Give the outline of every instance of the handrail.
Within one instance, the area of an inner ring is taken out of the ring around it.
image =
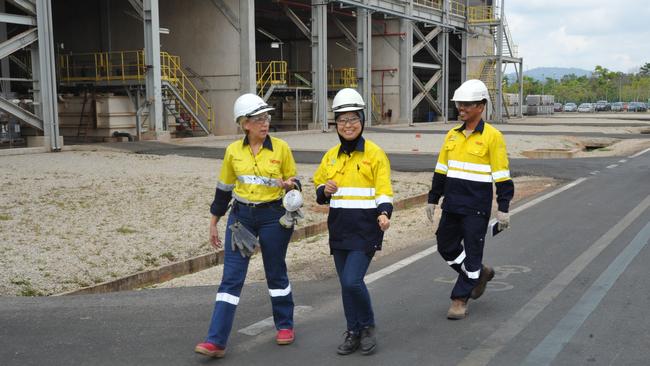
[[[267,62],[256,62],[257,89],[260,96],[264,95],[266,89],[272,85],[287,85],[287,61],[269,61]]]
[[[339,69],[332,69],[328,71],[328,87],[333,88],[356,88],[358,84],[356,73],[356,68],[341,68]]]
[[[59,56],[59,78],[61,82],[99,82],[106,81],[113,82],[142,81],[146,79],[146,63],[144,50],[122,51],[69,54]],[[180,58],[163,51],[160,55],[161,59],[161,79],[178,89],[179,93],[194,114],[200,118],[204,118],[209,129],[213,131],[215,126],[214,121],[214,112],[210,104],[182,70]]]
[[[495,23],[499,21],[497,17],[498,12],[496,11],[496,7],[492,5],[480,5],[476,6],[468,6],[468,19],[469,23]]]

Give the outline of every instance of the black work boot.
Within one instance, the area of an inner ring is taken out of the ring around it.
[[[495,271],[490,267],[486,265],[482,265],[482,268],[479,276],[478,283],[474,289],[472,289],[470,297],[473,299],[478,299],[484,293],[486,288],[487,282],[491,281],[495,275]]]
[[[360,339],[359,334],[353,332],[348,330],[344,333],[346,338],[342,344],[338,346],[337,353],[341,355],[347,355],[355,352],[359,347],[360,343]]]
[[[372,354],[375,350],[377,345],[375,334],[375,326],[369,326],[363,328],[360,333],[360,341],[361,353],[364,355],[368,355]]]

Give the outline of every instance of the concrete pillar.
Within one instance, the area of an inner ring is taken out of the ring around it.
[[[372,126],[372,70],[372,15],[369,11],[363,8],[357,8],[357,68],[358,88],[366,104],[364,112],[366,117],[366,126]]]
[[[162,134],[163,130],[162,91],[161,72],[160,49],[159,18],[159,13],[158,0],[144,0],[144,35],[145,51],[146,77],[146,101],[148,105],[149,115],[149,131],[152,131],[154,135]]]
[[[239,0],[240,38],[240,85],[241,93],[256,93],[257,78],[256,77],[256,54],[255,49],[256,45],[255,30],[255,4],[254,0]]]
[[[412,55],[413,45],[413,22],[405,19],[400,19],[400,33],[406,34],[400,39],[399,48],[400,52],[399,61],[399,74],[400,96],[400,114],[399,119],[401,123],[413,124],[412,111],[413,89]]]
[[[312,23],[311,27],[312,41],[312,69],[313,101],[316,103],[313,109],[314,121],[324,131],[328,131],[327,111],[328,113],[327,84],[327,3],[317,0],[312,0]]]
[[[55,62],[53,42],[53,36],[51,4],[51,0],[37,0],[36,5],[38,36],[38,43],[39,69],[40,75],[39,80],[39,84],[41,99],[41,110],[44,127],[44,135],[46,136],[52,151],[60,151],[61,147],[59,132],[57,96]]]

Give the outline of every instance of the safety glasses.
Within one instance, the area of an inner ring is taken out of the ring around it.
[[[344,126],[348,124],[353,125],[360,123],[360,119],[357,115],[356,117],[346,118],[340,118],[336,120],[336,124],[339,126]]]
[[[455,105],[457,109],[461,109],[461,108],[465,109],[469,109],[475,107],[479,103],[475,102],[455,102]]]
[[[271,117],[268,113],[264,113],[262,114],[248,117],[248,121],[253,123],[258,124],[270,123],[271,119]]]

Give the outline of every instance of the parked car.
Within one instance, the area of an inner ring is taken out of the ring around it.
[[[592,103],[583,103],[578,106],[578,110],[576,110],[580,113],[591,113],[595,111],[594,106]]]
[[[641,102],[630,102],[628,105],[628,112],[647,112],[647,106],[645,103]]]
[[[624,109],[624,103],[622,102],[614,102],[616,103],[612,103],[611,108],[612,111],[615,112],[622,112]]]
[[[562,112],[563,108],[563,105],[560,103],[554,103],[554,112]]]
[[[574,103],[569,102],[564,105],[564,112],[576,112],[577,110],[577,105]]]
[[[600,100],[602,101],[597,101],[597,103],[595,105],[595,110],[596,112],[603,111],[610,111],[611,109],[611,105],[605,100]]]

